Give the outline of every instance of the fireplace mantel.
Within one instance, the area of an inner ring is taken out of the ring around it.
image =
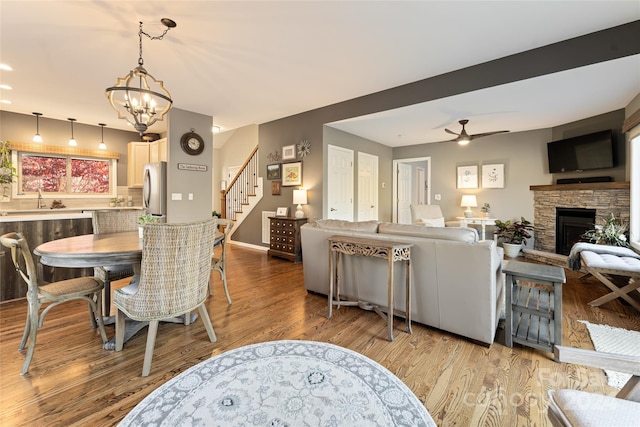
[[[625,189],[630,189],[630,182],[597,182],[595,183],[583,183],[569,184],[547,185],[536,185],[530,186],[530,190],[535,191],[569,191],[580,190]]]

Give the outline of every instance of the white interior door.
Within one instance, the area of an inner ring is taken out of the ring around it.
[[[412,169],[411,165],[403,163],[397,163],[397,216],[399,224],[411,224],[411,216],[410,207],[412,200],[411,196],[412,194]]]
[[[425,178],[425,170],[421,167],[416,167],[416,181],[417,195],[416,200],[417,204],[425,204],[426,183]]]
[[[354,191],[354,169],[353,165],[354,155],[354,151],[336,146],[328,145],[327,210],[325,217],[328,219],[339,219],[353,221],[354,209],[353,201]]]
[[[370,154],[358,152],[358,197],[357,202],[358,210],[357,221],[378,220],[378,157]]]

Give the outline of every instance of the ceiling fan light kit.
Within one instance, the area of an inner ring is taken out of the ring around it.
[[[458,136],[456,138],[449,141],[456,141],[460,145],[464,146],[469,144],[471,140],[479,138],[496,134],[510,132],[507,130],[496,131],[483,133],[469,135],[466,131],[465,126],[469,121],[468,119],[463,119],[458,122],[462,127],[460,134],[445,128],[445,132]],[[444,142],[449,142],[448,140]]]
[[[131,70],[127,76],[118,79],[116,85],[106,89],[106,95],[111,105],[118,113],[118,118],[127,120],[142,136],[155,121],[162,120],[172,105],[172,100],[169,92],[165,89],[162,81],[156,79],[143,68],[142,45],[142,34],[153,40],[162,40],[164,36],[171,28],[175,28],[177,24],[169,18],[164,18],[160,21],[166,28],[160,36],[151,36],[143,31],[143,22],[139,22],[139,53],[138,66]]]

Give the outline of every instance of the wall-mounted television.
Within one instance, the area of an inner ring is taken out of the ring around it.
[[[571,138],[550,142],[547,144],[549,173],[571,172],[598,169],[603,169],[615,167],[613,132],[609,130],[598,132]]]

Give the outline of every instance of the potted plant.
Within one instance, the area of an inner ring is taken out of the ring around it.
[[[146,224],[157,223],[159,219],[160,218],[152,215],[153,214],[146,213],[148,214],[141,215],[138,219],[139,238],[143,238],[143,233],[144,225]]]
[[[482,217],[488,217],[490,212],[491,208],[489,203],[484,203],[481,208],[481,211]]]
[[[17,171],[12,162],[11,157],[11,151],[9,147],[9,141],[0,141],[0,186],[2,189],[0,196],[0,201],[4,200],[9,198],[10,189],[10,185],[13,181],[15,176],[17,176]]]
[[[508,220],[504,222],[500,220],[495,220],[496,232],[497,236],[502,242],[505,253],[508,257],[517,257],[522,247],[523,243],[526,243],[528,238],[532,237],[530,233],[534,228],[533,224],[525,219],[523,216],[521,219],[512,222]]]

